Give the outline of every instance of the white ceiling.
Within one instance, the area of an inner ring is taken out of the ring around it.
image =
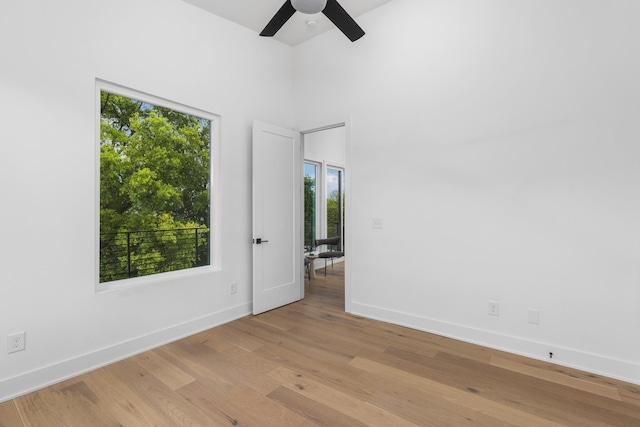
[[[255,31],[257,36],[283,4],[285,0],[182,0],[202,9],[239,24]],[[326,31],[336,27],[322,14],[308,15],[296,12],[292,18],[280,29],[274,38],[289,45],[294,46]],[[392,0],[338,0],[342,7],[357,21],[357,17]],[[314,20],[318,23],[315,29],[309,29],[306,23],[310,20]],[[359,23],[365,32],[369,30]],[[345,42],[351,43],[346,37]]]

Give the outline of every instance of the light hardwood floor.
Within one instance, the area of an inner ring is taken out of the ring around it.
[[[640,426],[640,387],[614,380],[412,330],[345,314],[342,264],[337,264],[325,277],[319,270],[317,278],[306,285],[307,297],[302,301],[255,317],[250,316],[156,349],[19,398],[0,404],[0,427],[203,426],[462,426]]]

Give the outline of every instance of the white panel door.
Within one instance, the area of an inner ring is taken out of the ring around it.
[[[257,314],[300,300],[303,296],[302,203],[302,155],[300,133],[259,122],[254,122],[253,127],[252,162],[253,178],[253,313]]]

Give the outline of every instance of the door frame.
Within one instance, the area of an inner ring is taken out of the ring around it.
[[[352,228],[352,207],[351,184],[353,173],[351,166],[352,146],[352,136],[353,120],[351,115],[310,122],[296,128],[301,135],[302,143],[302,160],[304,163],[304,139],[306,134],[339,127],[344,126],[345,130],[345,161],[343,166],[345,171],[345,186],[344,190],[346,195],[345,207],[344,240],[343,245],[345,249],[345,312],[352,313],[352,307],[351,297],[352,281],[351,272],[348,265],[349,255],[349,251],[352,246],[351,232]],[[303,280],[301,296],[304,298],[304,282]],[[304,248],[304,232],[301,236],[302,241],[301,244]],[[304,203],[302,200],[301,205],[302,213],[304,208]]]

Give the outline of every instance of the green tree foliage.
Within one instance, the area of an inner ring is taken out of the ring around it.
[[[340,200],[340,196],[339,191],[335,190],[328,196],[326,208],[327,208],[327,237],[332,237],[340,235],[339,225],[343,223],[340,218],[340,214],[341,210],[339,208]]]
[[[102,91],[101,95],[100,146],[100,219],[101,243],[101,281],[122,278],[116,273],[108,277],[111,271],[125,271],[133,276],[191,267],[202,262],[193,243],[188,246],[179,243],[183,240],[191,241],[191,237],[181,237],[182,229],[209,229],[210,181],[210,147],[211,121]],[[208,233],[200,236],[198,246],[207,245]],[[130,233],[128,240],[123,239],[124,233]],[[192,233],[194,243],[198,239]],[[166,230],[162,232],[150,233],[157,230]]]
[[[315,179],[305,174],[304,179],[304,242],[306,249],[310,251],[315,248],[316,224],[316,184]]]

